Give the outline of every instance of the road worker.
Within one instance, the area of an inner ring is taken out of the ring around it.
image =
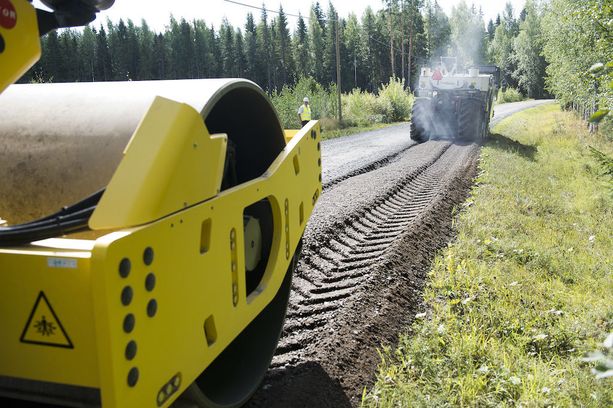
[[[309,103],[309,98],[304,96],[303,103],[298,109],[297,113],[302,126],[303,128],[311,119],[311,109]]]

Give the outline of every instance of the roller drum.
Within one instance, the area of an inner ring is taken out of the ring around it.
[[[0,123],[0,219],[5,219],[11,225],[27,222],[53,213],[94,193],[107,185],[121,159],[124,150],[141,119],[157,95],[190,105],[201,113],[211,133],[227,133],[230,140],[241,140],[247,147],[237,159],[244,165],[240,182],[263,174],[267,167],[257,166],[259,162],[270,163],[284,146],[283,132],[272,106],[259,87],[249,81],[238,79],[121,82],[12,85],[0,97],[0,109],[3,119]]]

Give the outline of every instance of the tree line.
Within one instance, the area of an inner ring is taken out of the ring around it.
[[[248,13],[244,27],[234,27],[225,19],[218,28],[202,20],[177,19],[171,16],[164,32],[154,32],[144,19],[137,25],[130,19],[116,23],[108,20],[101,25],[50,33],[42,39],[42,58],[22,80],[49,82],[169,79],[227,77],[242,77],[251,79],[270,92],[281,90],[286,85],[292,86],[300,77],[311,77],[325,86],[336,82],[336,39],[338,30],[342,88],[375,91],[391,77],[402,78],[413,84],[416,69],[429,60],[448,53],[455,33],[456,50],[462,50],[463,33],[477,30],[483,40],[477,47],[487,49],[485,31],[480,10],[461,2],[449,19],[436,0],[385,0],[380,10],[366,9],[361,17],[351,14],[346,17],[339,16],[331,1],[324,10],[318,1],[313,4],[308,16],[299,15],[294,30],[290,32],[287,15],[281,6],[277,12],[269,12],[264,5],[259,16]],[[478,53],[481,62],[485,62],[486,52]]]
[[[577,111],[587,120],[602,120],[613,106],[613,4],[611,0],[527,0],[517,19],[513,18],[513,8],[508,2],[501,16],[494,23],[490,20],[487,31],[490,38],[489,59],[501,68],[506,83],[517,88],[526,96],[535,98],[552,95],[565,107]]]
[[[606,63],[613,59],[610,32],[611,0],[527,0],[523,10],[514,10],[509,2],[497,18],[485,24],[481,10],[463,0],[447,15],[436,0],[383,0],[381,9],[374,11],[369,6],[360,17],[353,14],[342,18],[330,1],[325,12],[319,2],[313,3],[308,16],[298,15],[295,29],[290,30],[284,8],[272,11],[263,6],[259,16],[248,13],[243,27],[234,27],[225,19],[218,28],[202,20],[170,17],[169,23],[162,32],[153,31],[144,19],[137,25],[130,19],[116,23],[109,20],[101,25],[50,33],[42,39],[42,58],[21,81],[46,82],[132,80],[232,77],[250,78],[270,93],[280,92],[285,86],[293,87],[300,78],[309,77],[325,87],[337,83],[336,41],[339,40],[342,91],[357,89],[375,92],[392,77],[400,78],[408,87],[416,84],[416,73],[420,66],[436,62],[442,56],[456,56],[465,66],[493,63],[501,68],[505,85],[519,89],[525,96],[538,98],[552,93],[567,105],[589,107],[591,111],[604,104],[610,105],[610,86],[604,79],[611,70]],[[595,73],[588,73],[591,66],[602,62],[602,69]]]
[[[565,107],[571,108],[582,114],[585,119],[592,117],[592,123],[601,120],[613,107],[613,0],[608,0],[551,0],[542,20],[542,44],[543,56],[549,63],[546,69],[545,85]],[[613,139],[613,131],[608,135]]]

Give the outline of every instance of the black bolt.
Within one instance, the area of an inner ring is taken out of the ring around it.
[[[149,317],[153,317],[156,314],[158,305],[157,306],[157,302],[155,299],[152,299],[148,302],[147,307],[147,314]]]
[[[126,315],[124,319],[123,325],[123,329],[125,333],[130,333],[133,331],[135,324],[135,318],[134,316],[131,312],[130,314]]]
[[[147,291],[151,291],[155,288],[156,282],[156,278],[154,273],[150,273],[146,276],[145,283],[145,287]]]
[[[124,258],[120,261],[119,268],[119,273],[122,278],[126,278],[129,274],[131,269],[131,263],[129,259],[128,258]]]
[[[151,247],[147,247],[144,251],[143,256],[143,260],[146,266],[147,265],[151,265],[151,264],[153,261],[154,256],[154,252],[152,248]]]
[[[128,306],[131,302],[133,298],[133,291],[131,287],[127,286],[123,288],[121,295],[121,302],[124,306]]]
[[[130,387],[134,387],[137,384],[139,376],[139,372],[138,368],[134,367],[132,368],[131,368],[128,374],[127,381],[127,382]]]
[[[125,351],[125,358],[128,360],[132,360],[136,356],[137,350],[137,345],[135,341],[131,340],[127,345]]]

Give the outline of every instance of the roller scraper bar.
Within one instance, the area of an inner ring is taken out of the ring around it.
[[[93,213],[104,191],[102,190],[73,205],[64,208],[56,213],[40,219],[30,222],[9,227],[0,227],[0,246],[13,246],[22,245],[31,242],[54,237],[87,230],[89,219]]]

